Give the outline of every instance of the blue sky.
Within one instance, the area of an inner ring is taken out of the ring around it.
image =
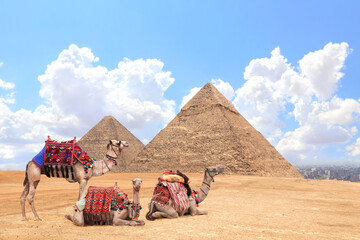
[[[106,114],[113,115],[140,139],[146,143],[179,112],[181,104],[207,82],[213,82],[234,104],[241,114],[255,127],[292,163],[297,164],[359,162],[360,158],[359,122],[360,56],[360,3],[356,1],[200,1],[193,2],[141,1],[0,1],[0,127],[0,169],[24,169],[26,163],[42,146],[47,134],[63,140],[75,136],[80,137]]]

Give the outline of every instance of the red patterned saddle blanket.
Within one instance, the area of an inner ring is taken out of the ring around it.
[[[121,209],[128,206],[130,202],[127,195],[117,186],[109,187],[102,187],[90,186],[87,193],[86,198],[84,212],[84,220],[87,225],[92,225],[97,222],[101,222],[107,224],[112,224],[112,219],[110,215],[110,210],[114,210]]]
[[[152,199],[150,200],[153,202],[165,205],[169,203],[170,199],[172,199],[172,206],[179,214],[190,207],[190,205],[187,193],[187,189],[184,185],[185,180],[182,176],[178,176],[176,172],[165,172],[159,179],[159,181],[154,190]]]
[[[94,161],[86,152],[82,150],[78,143],[77,144],[75,136],[73,140],[60,142],[53,140],[49,137],[45,142],[45,146],[43,150],[38,154],[34,157],[32,161],[36,163],[40,167],[44,166],[44,173],[49,177],[56,177],[54,176],[69,178],[69,171],[74,179],[72,167],[76,159],[84,166],[84,170],[87,174],[88,169],[94,166]]]

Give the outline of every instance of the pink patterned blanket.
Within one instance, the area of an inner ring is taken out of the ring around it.
[[[190,206],[187,194],[187,190],[183,184],[178,182],[166,182],[166,186],[167,186],[170,193],[171,197],[173,200],[173,207],[178,213],[182,212],[190,207]]]

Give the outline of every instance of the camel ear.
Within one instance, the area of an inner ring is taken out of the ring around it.
[[[107,143],[107,150],[109,150],[110,146],[110,142],[108,145]]]

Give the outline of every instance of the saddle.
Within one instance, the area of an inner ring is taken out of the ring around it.
[[[178,171],[174,172],[170,171],[171,172],[164,172],[160,178],[158,179],[159,181],[154,190],[153,195],[152,201],[156,203],[165,205],[169,203],[170,199],[172,199],[172,206],[179,214],[190,207],[190,204],[188,199],[189,191],[191,195],[191,190],[188,184],[190,182],[188,177],[184,174]]]
[[[47,177],[58,177],[69,178],[71,172],[72,179],[74,179],[74,172],[72,167],[75,161],[79,161],[84,166],[84,170],[87,174],[89,168],[92,168],[95,160],[90,157],[86,152],[81,149],[79,145],[76,141],[76,137],[72,140],[60,142],[53,140],[48,136],[48,138],[45,142],[45,146],[32,160],[38,167],[43,167],[44,173]]]

